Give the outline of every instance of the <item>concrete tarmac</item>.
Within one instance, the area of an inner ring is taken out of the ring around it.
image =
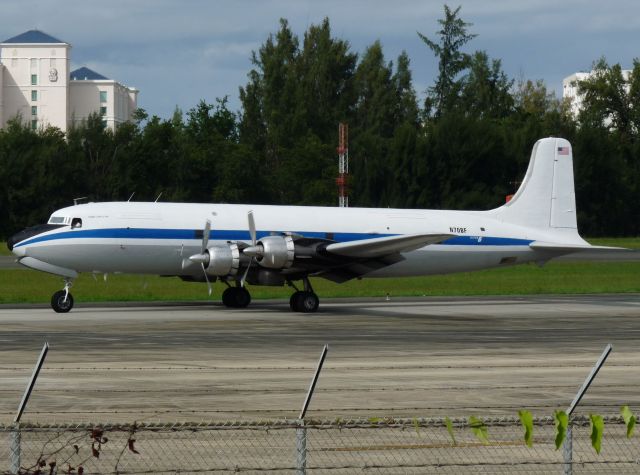
[[[290,313],[287,302],[257,302],[243,310],[229,310],[218,304],[95,307],[78,304],[70,314],[60,315],[47,308],[0,306],[0,423],[11,421],[44,340],[52,346],[22,421],[45,422],[93,421],[98,422],[237,420],[296,418],[324,343],[331,347],[307,417],[317,418],[516,415],[518,409],[527,408],[538,416],[552,415],[553,410],[566,408],[607,343],[613,343],[614,350],[584,399],[578,413],[617,414],[621,405],[640,406],[640,294],[601,296],[548,296],[493,298],[438,298],[322,301],[318,314]]]

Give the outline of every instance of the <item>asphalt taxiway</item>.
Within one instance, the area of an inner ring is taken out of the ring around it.
[[[330,350],[307,416],[311,418],[413,416],[515,415],[518,409],[528,408],[536,415],[551,415],[554,409],[565,409],[607,343],[615,348],[578,411],[616,414],[623,403],[638,407],[640,400],[640,294],[625,295],[543,296],[512,298],[434,298],[378,300],[324,300],[317,314],[291,313],[285,301],[257,302],[244,310],[229,310],[218,304],[90,307],[79,302],[70,314],[59,315],[46,308],[0,306],[0,422],[10,422],[44,340],[52,346],[23,420],[39,422],[97,421],[234,420],[296,418],[323,345],[328,342]]]

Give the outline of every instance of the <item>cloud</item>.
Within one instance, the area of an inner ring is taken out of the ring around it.
[[[442,3],[419,0],[350,0],[242,0],[231,2],[219,0],[115,0],[105,3],[70,0],[55,2],[44,0],[3,0],[0,21],[0,37],[7,38],[36,27],[72,44],[73,65],[89,65],[105,75],[139,88],[141,105],[154,114],[169,118],[176,104],[186,110],[203,98],[209,100],[228,95],[233,108],[239,108],[237,93],[251,67],[250,52],[258,48],[270,33],[277,31],[280,17],[288,18],[293,31],[301,37],[309,26],[329,17],[334,35],[349,41],[354,51],[361,52],[377,38],[382,42],[387,60],[394,60],[403,49],[410,55],[416,90],[422,91],[432,83],[437,67],[435,58],[417,36],[417,30],[432,38],[439,27],[437,20],[442,17]],[[637,55],[637,32],[640,28],[640,3],[630,0],[614,0],[600,3],[575,0],[527,0],[466,0],[461,9],[462,18],[474,24],[469,30],[480,35],[468,45],[469,50],[485,49],[491,57],[501,58],[506,72],[514,78],[522,70],[527,77],[545,79],[551,88],[559,88],[561,78],[577,70],[586,68],[601,55],[628,68],[633,57]]]

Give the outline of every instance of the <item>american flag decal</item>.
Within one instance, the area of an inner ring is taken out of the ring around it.
[[[557,150],[558,155],[569,155],[569,147],[558,147]]]

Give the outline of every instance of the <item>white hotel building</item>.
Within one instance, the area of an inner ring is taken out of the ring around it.
[[[131,119],[133,111],[137,108],[138,89],[125,86],[115,80],[109,79],[85,67],[70,72],[70,55],[71,45],[38,30],[31,30],[0,43],[0,128],[5,127],[8,121],[18,116],[34,130],[49,125],[54,126],[65,132],[72,124],[83,121],[92,113],[99,113],[103,118],[105,125],[113,129],[119,124]]]

